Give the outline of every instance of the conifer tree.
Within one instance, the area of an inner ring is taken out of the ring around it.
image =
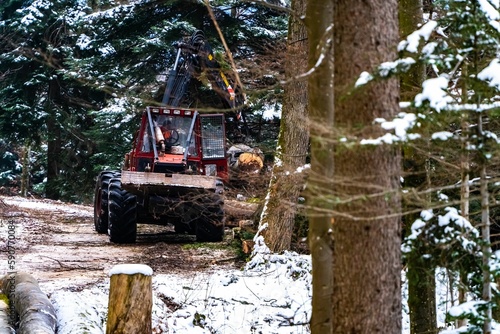
[[[29,140],[39,145],[45,142],[47,155],[47,181],[45,191],[48,198],[72,197],[73,189],[66,188],[60,183],[64,179],[77,178],[72,167],[80,165],[79,173],[87,169],[81,162],[86,160],[93,150],[93,145],[83,137],[79,127],[89,121],[84,107],[78,102],[82,99],[88,100],[88,92],[63,76],[59,71],[64,65],[65,54],[71,49],[71,39],[69,35],[73,23],[82,12],[76,1],[64,0],[55,2],[36,0],[28,4],[20,1],[11,1],[3,6],[0,13],[2,21],[0,72],[6,74],[0,84],[1,106],[3,112],[0,119],[0,127],[5,136],[17,141]]]
[[[335,220],[332,226],[333,244],[333,260],[332,325],[333,333],[397,333],[401,331],[400,248],[401,237],[399,184],[400,180],[400,157],[398,148],[386,143],[372,145],[365,141],[383,135],[382,130],[373,123],[374,119],[394,117],[398,111],[399,87],[396,79],[369,82],[366,86],[354,88],[360,70],[371,71],[381,63],[393,60],[396,55],[396,47],[399,36],[396,0],[362,2],[334,1],[334,74],[333,79],[335,118],[333,192],[332,200]]]
[[[284,88],[284,100],[277,149],[275,153],[275,161],[265,206],[261,218],[260,225],[269,224],[265,236],[267,246],[274,252],[279,252],[290,249],[298,210],[298,199],[305,185],[305,166],[309,143],[309,138],[307,106],[307,83],[303,76],[307,71],[307,33],[306,28],[300,18],[305,14],[306,4],[305,0],[293,0],[291,8],[293,12],[289,19],[289,30],[287,42],[287,56],[285,72],[288,82]]]
[[[159,76],[172,66],[175,53],[174,43],[184,36],[189,36],[195,29],[202,29],[216,51],[221,50],[216,37],[216,33],[204,3],[197,1],[157,1],[153,0],[116,2],[112,1],[42,0],[21,1],[12,0],[0,3],[0,46],[1,50],[0,73],[3,79],[0,83],[0,131],[7,137],[20,142],[28,140],[36,147],[45,148],[47,181],[45,190],[48,197],[76,200],[84,194],[90,196],[94,178],[98,171],[107,168],[115,169],[119,167],[137,125],[136,112],[146,105],[159,102],[164,86],[164,77]],[[229,1],[218,1],[215,5],[216,18],[224,23],[223,29],[234,54],[241,59],[256,56],[262,49],[257,48],[283,38],[286,26],[285,15],[268,7],[247,3],[237,5]],[[79,180],[78,188],[73,180]]]
[[[474,311],[459,314],[453,313],[452,319],[469,319],[468,332],[490,331],[492,302],[491,290],[488,286],[492,279],[489,227],[490,223],[488,189],[492,188],[490,172],[497,170],[498,158],[494,148],[498,143],[495,131],[497,110],[498,88],[494,73],[498,61],[496,51],[500,35],[495,19],[499,18],[498,3],[472,1],[435,3],[436,13],[443,13],[430,20],[400,44],[399,49],[413,54],[412,58],[418,63],[426,63],[431,70],[422,90],[411,103],[418,118],[418,127],[415,131],[421,135],[421,143],[430,142],[431,148],[429,158],[433,190],[423,190],[427,194],[432,193],[431,202],[425,201],[424,197],[413,197],[434,210],[430,215],[425,214],[426,218],[415,222],[411,229],[413,233],[406,239],[416,246],[417,240],[421,245],[405,252],[408,256],[427,257],[430,266],[441,266],[453,271],[463,273],[461,284],[470,288],[468,296],[482,301]],[[471,213],[468,217],[473,226],[469,225],[469,221],[457,214],[461,204],[462,214],[467,215],[464,195],[460,200],[460,183],[468,180],[460,172],[465,170],[470,176],[471,195],[469,201]],[[471,240],[457,243],[452,233]],[[444,227],[443,235],[438,237],[436,231]],[[419,148],[420,142],[412,141],[413,147]],[[409,193],[417,194],[417,189],[411,189]],[[420,247],[425,245],[425,255]],[[443,249],[447,250],[444,257]]]

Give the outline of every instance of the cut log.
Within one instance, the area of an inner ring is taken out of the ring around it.
[[[229,158],[229,164],[232,170],[236,170],[250,172],[259,172],[263,167],[264,156],[261,150],[257,148],[252,148],[246,145],[242,144],[239,144],[232,146],[228,149],[227,154]]]
[[[101,289],[86,289],[76,294],[73,291],[65,289],[59,289],[51,294],[50,299],[55,308],[58,319],[57,334],[103,334],[105,329],[103,323],[103,315],[101,310],[106,308],[107,302],[108,292],[101,291]]]
[[[235,165],[235,168],[239,169],[240,171],[253,172],[260,172],[260,171],[263,167],[263,159],[258,154],[249,152],[244,152],[239,156],[237,161]]]
[[[237,226],[240,220],[251,220],[256,213],[260,205],[256,203],[249,203],[226,199],[224,203],[224,208],[226,220],[226,226],[232,227]]]
[[[13,328],[9,323],[9,319],[8,304],[2,299],[0,299],[0,334],[14,334],[15,332]]]
[[[24,272],[20,272],[6,275],[2,280],[2,290],[9,298],[9,303],[14,303],[14,308],[20,321],[16,333],[21,334],[54,334],[56,331],[57,320],[55,310],[47,296],[40,289],[37,280],[29,274]]]
[[[152,334],[152,269],[146,265],[128,264],[114,266],[110,272],[110,288],[108,306],[108,312],[106,334]]]

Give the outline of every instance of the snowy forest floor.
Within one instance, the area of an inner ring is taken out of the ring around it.
[[[57,334],[105,334],[109,287],[109,270],[117,264],[132,263],[146,264],[153,269],[153,333],[213,333],[230,334],[258,333],[269,334],[280,333],[294,334],[310,332],[308,322],[311,315],[311,267],[310,256],[289,252],[282,254],[268,254],[258,253],[247,262],[243,260],[232,242],[232,236],[229,229],[226,241],[210,244],[201,244],[194,242],[194,237],[175,235],[170,228],[139,224],[137,244],[119,245],[110,243],[107,235],[97,234],[93,227],[93,207],[39,199],[28,199],[12,196],[0,196],[0,277],[9,272],[7,256],[7,239],[11,228],[15,225],[15,271],[25,271],[34,276],[55,307],[58,318]],[[436,275],[438,324],[448,334],[455,334],[461,331],[446,325],[445,313],[450,307],[449,283],[445,271],[439,271]],[[402,334],[410,333],[405,276],[404,270],[402,276],[403,327]]]
[[[308,256],[291,253],[270,256],[265,263],[260,263],[258,258],[249,264],[242,261],[234,247],[229,247],[231,236],[229,232],[227,241],[214,244],[196,244],[191,236],[176,236],[170,228],[147,225],[139,225],[137,244],[117,245],[110,243],[107,235],[97,234],[93,227],[93,207],[47,200],[0,196],[0,238],[2,253],[6,254],[8,229],[15,225],[15,271],[26,271],[38,280],[42,291],[47,294],[57,310],[58,320],[58,333],[104,333],[105,329],[109,286],[108,272],[115,264],[132,263],[146,264],[153,269],[153,333],[309,333],[308,322],[310,315],[310,261]],[[7,273],[7,259],[5,255],[0,266]]]

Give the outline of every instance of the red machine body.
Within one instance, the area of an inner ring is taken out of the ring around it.
[[[131,151],[126,154],[122,171],[102,171],[97,178],[94,200],[94,222],[97,233],[108,233],[113,243],[131,243],[136,241],[137,224],[173,225],[176,233],[195,234],[197,241],[222,241],[224,233],[224,183],[228,178],[228,162],[226,136],[240,139],[239,121],[244,119],[244,95],[239,87],[233,85],[222,72],[202,31],[196,31],[187,43],[177,43],[178,51],[174,66],[169,73],[161,106],[145,107],[139,128],[133,140]],[[211,81],[213,90],[219,94],[232,115],[225,120],[224,114],[203,114],[182,105],[191,105],[188,88],[192,80],[198,80],[202,73]],[[227,132],[226,125],[230,128]]]
[[[193,175],[215,176],[226,182],[228,177],[228,164],[226,156],[226,141],[223,114],[201,114],[194,110],[157,107],[147,107],[142,117],[140,128],[134,140],[133,148],[126,158],[125,170],[140,172],[148,172],[170,174],[179,173]],[[161,129],[166,122],[170,125],[171,137],[162,139]]]

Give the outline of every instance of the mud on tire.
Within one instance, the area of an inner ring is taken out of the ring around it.
[[[137,231],[137,205],[136,196],[126,191],[121,188],[121,182],[119,178],[112,178],[109,183],[108,192],[108,208],[109,212],[108,219],[108,232],[110,237],[110,241],[116,243],[133,243],[136,241]]]
[[[199,216],[195,223],[195,228],[196,240],[199,242],[218,242],[223,240],[224,232],[224,203],[222,199],[219,195],[212,195],[212,196],[198,200]]]
[[[96,183],[95,191],[94,196],[94,226],[96,231],[103,234],[108,232],[108,188],[110,179],[119,175],[119,171],[102,171],[98,176]]]

